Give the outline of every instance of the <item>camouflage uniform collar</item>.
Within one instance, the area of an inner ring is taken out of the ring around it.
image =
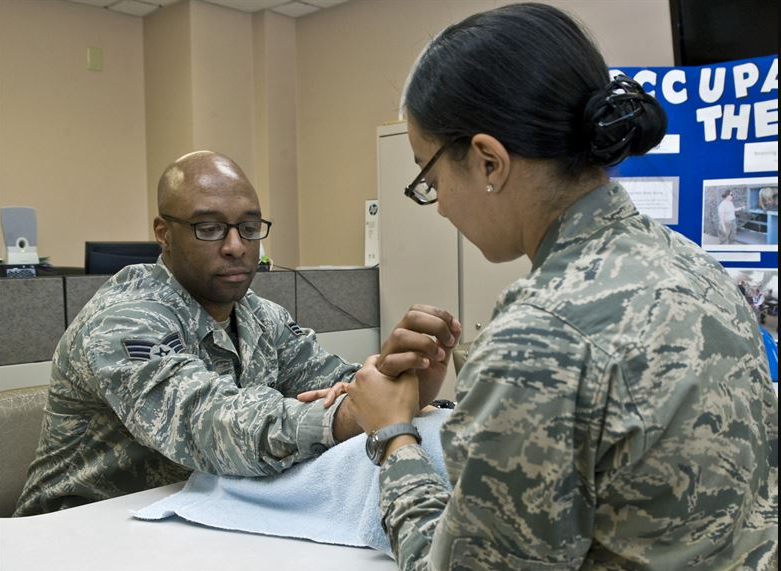
[[[188,306],[199,305],[189,293],[176,279],[170,270],[165,264],[161,256],[158,257],[152,277],[156,280],[165,284],[175,292]],[[204,311],[201,307],[200,311]]]
[[[238,348],[234,349],[233,344],[230,340],[228,334],[220,325],[192,296],[176,279],[170,270],[165,264],[160,256],[153,271],[153,278],[162,283],[166,284],[175,294],[179,296],[188,308],[191,315],[195,318],[196,334],[200,342],[211,333],[216,344],[225,349],[237,353]],[[247,317],[248,312],[241,310],[244,298],[235,303],[233,318],[239,320]]]
[[[601,230],[617,221],[634,215],[638,213],[628,194],[619,183],[612,181],[606,184],[596,188],[581,198],[561,215],[549,228],[540,244],[533,262],[533,271],[539,268],[553,252],[562,250],[574,243],[583,241]]]
[[[599,232],[616,222],[638,214],[636,209],[629,196],[619,183],[612,181],[594,189],[576,202],[551,224],[538,248],[531,272],[526,279],[522,279],[508,286],[499,297],[493,313],[494,318],[505,307],[521,298],[533,295],[534,288],[528,288],[537,279],[545,281],[561,272],[561,268],[554,267],[558,260],[566,259],[566,250],[574,246],[577,247]],[[541,266],[549,266],[547,273]]]

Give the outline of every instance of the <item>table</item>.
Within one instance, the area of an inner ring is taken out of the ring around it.
[[[154,522],[138,520],[130,516],[130,510],[140,509],[181,489],[183,482],[48,514],[18,518],[0,518],[0,571],[30,570],[129,571],[196,571],[200,570],[307,571],[391,571],[397,569],[395,562],[375,550],[320,544],[310,541],[266,536],[221,530],[189,523],[177,518]]]

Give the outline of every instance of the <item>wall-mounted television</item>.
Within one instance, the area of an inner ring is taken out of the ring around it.
[[[778,54],[778,0],[670,0],[670,6],[675,66],[696,66],[769,55]]]
[[[107,242],[87,241],[85,245],[85,274],[91,274],[112,275],[128,265],[142,263],[155,263],[161,251],[159,244],[155,242]]]

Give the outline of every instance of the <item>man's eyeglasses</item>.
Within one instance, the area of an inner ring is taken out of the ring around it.
[[[439,149],[426,164],[415,178],[404,190],[404,194],[420,205],[427,205],[437,202],[437,189],[426,181],[425,177],[430,170],[443,153],[455,142],[461,138],[455,138],[442,145]]]
[[[219,222],[206,221],[202,222],[192,222],[180,219],[169,215],[159,214],[162,219],[172,222],[192,226],[196,239],[206,241],[216,241],[225,239],[228,233],[231,228],[236,228],[241,238],[248,240],[260,240],[267,237],[270,230],[271,222],[262,218],[258,220],[245,221],[234,224]]]

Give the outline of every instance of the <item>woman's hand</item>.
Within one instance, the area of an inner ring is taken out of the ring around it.
[[[396,377],[409,370],[416,372],[419,384],[419,407],[425,406],[435,399],[445,378],[451,353],[462,333],[462,327],[458,320],[445,310],[430,305],[413,305],[407,312],[383,344],[376,366],[379,372],[388,377]]]
[[[355,380],[346,386],[346,391],[352,403],[354,418],[364,431],[368,433],[385,426],[397,423],[408,423],[420,411],[418,388],[418,377],[412,372],[405,372],[393,378],[381,373],[377,366],[380,357],[375,355],[369,358],[355,375]]]

